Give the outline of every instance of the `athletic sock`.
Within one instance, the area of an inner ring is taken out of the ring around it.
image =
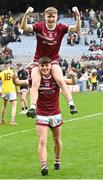
[[[60,163],[60,159],[56,159],[55,158],[54,163]]]
[[[68,106],[70,107],[72,104],[74,107],[74,103],[72,99],[68,101],[67,102]]]
[[[47,166],[47,165],[46,161],[41,161],[41,167],[46,166]]]

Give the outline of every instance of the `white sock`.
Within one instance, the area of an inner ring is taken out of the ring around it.
[[[70,100],[67,102],[69,107],[72,105],[74,105],[74,104],[73,100]]]
[[[34,109],[35,110],[36,109],[36,105],[35,104],[31,104],[30,109]]]

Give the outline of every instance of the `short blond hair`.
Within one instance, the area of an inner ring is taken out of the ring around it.
[[[46,8],[44,12],[46,14],[51,14],[56,13],[57,15],[58,11],[55,7],[50,6],[52,7],[50,7]]]

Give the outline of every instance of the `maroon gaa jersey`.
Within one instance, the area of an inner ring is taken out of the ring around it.
[[[60,89],[56,82],[51,75],[47,78],[42,77],[41,82],[41,84],[39,88],[39,95],[38,99],[37,104],[36,114],[39,115],[48,116],[55,115],[60,113],[59,102],[59,91]]]
[[[35,51],[34,61],[38,62],[39,58],[44,57],[42,56],[46,56],[52,59],[53,60],[58,60],[59,56],[58,52],[59,52],[60,47],[61,43],[62,40],[64,35],[68,32],[68,26],[61,24],[57,24],[55,28],[56,29],[51,30],[47,28],[45,23],[43,22],[39,22],[32,25],[33,26],[33,30],[36,34],[37,41],[36,52]]]

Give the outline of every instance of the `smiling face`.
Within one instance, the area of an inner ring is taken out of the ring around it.
[[[44,64],[39,64],[39,68],[42,75],[46,77],[48,77],[50,75],[51,67],[51,63],[46,63]]]
[[[57,23],[58,15],[57,9],[53,7],[50,7],[45,10],[45,14],[44,17],[48,28],[52,28],[51,29],[55,27],[56,23]]]
[[[45,14],[45,20],[48,28],[52,29],[56,27],[55,26],[57,21],[58,16],[57,18],[57,14],[53,13],[54,14]]]

